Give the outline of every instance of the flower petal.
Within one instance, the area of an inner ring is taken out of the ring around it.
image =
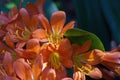
[[[33,77],[30,65],[23,60],[25,59],[20,59],[16,60],[13,64],[13,67],[15,72],[20,79],[23,80],[32,80],[32,75]]]
[[[28,49],[26,50],[18,48],[14,50],[17,52],[17,57],[20,58],[22,58],[33,59],[38,55],[35,51]]]
[[[30,17],[26,9],[25,8],[21,8],[20,10],[20,14],[24,22],[28,29],[30,29],[31,26],[30,23],[31,25],[30,21]]]
[[[75,23],[75,21],[72,21],[70,22],[66,25],[65,26],[61,32],[60,31],[60,35],[64,35],[65,32],[69,29],[73,28]]]
[[[3,61],[3,65],[7,74],[10,75],[14,74],[13,73],[12,58],[12,57],[10,53],[9,52],[5,52],[4,60]]]
[[[9,21],[8,17],[1,15],[0,16],[0,25],[7,24]]]
[[[45,30],[41,29],[39,29],[35,30],[32,34],[32,37],[38,39],[42,42],[44,42],[48,41],[47,38],[47,34]]]
[[[34,15],[39,14],[38,7],[37,9],[36,5],[30,2],[28,4],[27,2],[26,8],[30,15],[30,16]]]
[[[71,59],[72,53],[72,47],[70,41],[67,39],[62,39],[59,45],[58,50],[58,51],[63,59]]]
[[[11,34],[7,33],[4,39],[7,45],[13,49],[15,48],[14,42],[11,40],[10,35]]]
[[[85,41],[85,42],[81,47],[82,52],[85,52],[89,50],[92,42],[91,40],[89,40]],[[80,53],[81,53],[81,52],[80,51]]]
[[[39,11],[39,13],[44,14],[44,7],[46,0],[36,0],[36,3],[35,3]]]
[[[64,78],[61,80],[74,80],[71,78]]]
[[[38,17],[41,27],[43,27],[45,30],[46,31],[50,34],[52,33],[52,30],[48,20],[43,14],[40,14]]]
[[[16,44],[16,48],[23,48],[26,44],[26,42],[19,42]]]
[[[54,69],[50,69],[47,76],[49,80],[56,80],[55,77],[56,79],[56,74]]]
[[[103,79],[108,80],[115,80],[115,73],[112,72],[112,71],[102,68],[100,68],[101,71],[103,75]]]
[[[75,71],[73,75],[73,79],[76,80],[86,80],[85,75],[84,73],[83,75],[83,73],[79,71]]]
[[[55,12],[51,15],[50,22],[53,29],[52,29],[54,33],[60,33],[63,28],[64,25],[66,20],[66,16],[65,12],[61,11],[56,11],[58,12]]]
[[[6,32],[5,31],[1,29],[0,32],[0,39],[4,38],[2,37],[5,36]]]
[[[18,78],[9,76],[6,76],[1,79],[2,80],[20,80]]]
[[[34,77],[35,80],[38,80],[41,72],[42,72],[43,62],[43,60],[42,55],[38,55],[35,60],[33,64],[32,69]]]
[[[47,67],[43,70],[43,71],[41,75],[41,76],[40,80],[56,80],[56,74],[54,69]]]
[[[83,53],[88,51],[90,48],[91,44],[91,40],[88,40],[84,43],[83,44],[81,47],[79,44],[72,44],[72,46],[74,54],[73,55],[79,54],[83,54]]]
[[[116,48],[108,52],[111,52],[109,53],[119,52],[120,50],[120,46],[119,44]]]
[[[100,63],[102,60],[103,55],[104,57],[104,52],[103,52],[99,50],[95,49],[96,50],[92,50],[85,53],[81,55],[81,60],[91,65],[95,65]]]
[[[39,23],[38,18],[38,16],[37,15],[33,15],[31,18],[31,32],[32,32],[37,29]]]
[[[57,69],[56,72],[56,80],[60,80],[67,77],[67,75],[66,71],[64,67]]]
[[[50,49],[52,48],[48,46],[50,45],[46,43],[42,45],[41,48],[40,52],[43,56],[44,63],[45,62],[47,62],[51,53],[54,51]]]
[[[73,63],[71,59],[62,59],[62,61],[61,61],[63,65],[67,68],[72,68],[73,67]]]
[[[2,53],[2,51],[7,49],[3,42],[1,40],[0,43],[0,53]]]
[[[8,16],[10,19],[13,19],[18,12],[18,10],[16,6],[14,7],[9,11]]]
[[[110,62],[104,61],[102,61],[102,64],[112,71],[118,74],[119,76],[120,74],[120,64]]]
[[[27,41],[26,46],[26,51],[28,49],[36,53],[37,54],[39,54],[40,50],[40,44],[38,39],[31,39]]]
[[[79,51],[83,51],[81,49],[81,46],[78,44],[72,44],[72,48],[74,53],[72,54],[73,56],[78,54],[82,52]]]
[[[97,68],[95,68],[90,72],[88,74],[91,78],[98,79],[102,78],[102,72]]]
[[[120,52],[114,52],[112,53],[106,52],[104,56],[103,58],[102,56],[102,60],[109,62],[118,63],[120,64]]]

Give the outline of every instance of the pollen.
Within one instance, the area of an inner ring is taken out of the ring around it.
[[[60,56],[58,52],[54,52],[50,55],[49,59],[49,63],[50,61],[51,67],[52,67],[56,69],[58,69],[60,66],[61,65],[60,60]]]
[[[56,34],[51,34],[50,36],[49,34],[48,41],[51,43],[57,44],[61,41],[62,37],[60,35]]]
[[[73,61],[76,69],[83,73],[87,75],[87,74],[93,70],[91,66],[86,64],[85,63],[83,60],[83,56],[79,55],[77,55],[73,57]]]

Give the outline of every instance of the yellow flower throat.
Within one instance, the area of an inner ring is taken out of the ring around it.
[[[91,66],[86,65],[86,64],[83,59],[83,56],[79,55],[77,55],[73,57],[73,61],[76,69],[82,72],[87,75],[87,74],[93,70]]]
[[[59,68],[61,64],[60,61],[60,57],[59,53],[55,52],[54,52],[50,55],[49,59],[49,63],[50,61],[51,67],[52,67],[56,69],[58,69]]]

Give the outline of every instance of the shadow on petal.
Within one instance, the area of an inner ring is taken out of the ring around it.
[[[13,73],[13,66],[12,57],[10,53],[9,52],[5,52],[3,63],[3,66],[7,74],[8,75],[12,75]]]
[[[102,73],[98,68],[94,68],[91,72],[88,73],[88,76],[92,77],[90,78],[98,79],[102,78]]]
[[[21,58],[22,59],[18,59],[13,63],[13,67],[16,74],[21,80],[32,80],[33,77],[31,68],[29,64],[25,62],[25,60]]]

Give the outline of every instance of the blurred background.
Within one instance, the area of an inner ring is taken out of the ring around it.
[[[46,0],[45,8],[45,13],[49,20],[51,13],[52,13],[58,10],[62,10],[66,12],[67,16],[67,22],[73,20],[77,21],[76,22],[76,27],[82,29],[83,29],[96,34],[102,41],[104,45],[106,50],[110,50],[114,48],[118,45],[120,44],[120,0]],[[3,11],[7,13],[9,10],[15,6],[18,6],[19,8],[20,1],[23,1],[23,7],[25,7],[26,3],[29,2],[34,2],[37,0],[0,0],[0,11]]]

